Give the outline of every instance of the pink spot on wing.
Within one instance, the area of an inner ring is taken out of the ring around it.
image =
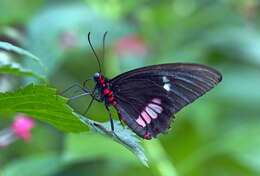
[[[157,98],[153,98],[152,101],[154,103],[159,104],[163,103],[161,101],[161,99]]]
[[[31,135],[30,131],[35,125],[35,124],[34,120],[31,119],[21,114],[18,114],[16,120],[13,122],[12,127],[13,132],[18,136],[25,140],[29,140],[31,139]]]
[[[157,113],[153,111],[150,107],[146,106],[145,109],[145,110],[149,115],[152,119],[156,119],[158,115]]]
[[[149,106],[149,107],[156,112],[160,114],[161,112],[162,114],[163,108],[162,107],[156,104],[151,103],[147,105]]]
[[[151,121],[151,119],[149,115],[144,111],[143,112],[142,110],[141,115],[145,121],[149,124]]]
[[[145,127],[147,125],[145,123],[139,115],[138,119],[136,119],[136,121],[140,126]]]

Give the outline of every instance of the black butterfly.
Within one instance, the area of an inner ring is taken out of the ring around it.
[[[91,92],[93,99],[104,103],[110,115],[112,131],[114,129],[113,124],[112,117],[108,106],[114,106],[117,110],[120,121],[121,120],[139,136],[145,139],[151,139],[161,133],[167,133],[175,113],[201,96],[211,89],[221,81],[222,77],[221,73],[210,67],[203,65],[191,63],[169,63],[167,64],[163,64],[144,67],[129,71],[119,75],[112,79],[108,79],[101,74],[101,70],[93,75],[96,83],[94,90],[83,88],[87,93]],[[91,44],[89,39],[90,45],[95,55],[96,54]],[[103,40],[104,43],[105,34]]]

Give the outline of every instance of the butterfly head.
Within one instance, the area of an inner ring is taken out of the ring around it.
[[[97,71],[94,75],[94,79],[96,83],[100,83],[101,79],[102,79],[102,75],[98,72]]]
[[[97,80],[99,79],[100,73],[98,72],[94,74],[94,79]]]
[[[103,76],[98,72],[94,74],[94,79],[98,85],[102,84],[104,88],[105,86],[106,88],[106,80],[104,76]]]

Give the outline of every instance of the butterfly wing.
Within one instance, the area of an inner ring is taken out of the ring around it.
[[[211,89],[218,83],[221,81],[222,77],[220,73],[214,69],[210,67],[198,64],[182,63],[175,63],[173,64],[164,64],[140,68],[121,74],[110,81],[111,90],[114,92],[114,96],[118,103],[115,107],[120,111],[120,118],[125,119],[125,123],[138,135],[143,138],[150,139],[157,136],[160,133],[167,133],[167,130],[170,126],[173,115],[185,106],[189,104],[204,94]]]

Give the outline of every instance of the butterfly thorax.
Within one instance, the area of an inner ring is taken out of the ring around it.
[[[98,90],[98,94],[100,98],[100,101],[105,102],[105,103],[107,106],[111,105],[115,106],[117,103],[117,101],[115,99],[113,95],[113,92],[110,87],[109,80],[110,79],[108,79],[99,73],[95,73],[94,75],[94,79],[96,83],[96,86]]]

